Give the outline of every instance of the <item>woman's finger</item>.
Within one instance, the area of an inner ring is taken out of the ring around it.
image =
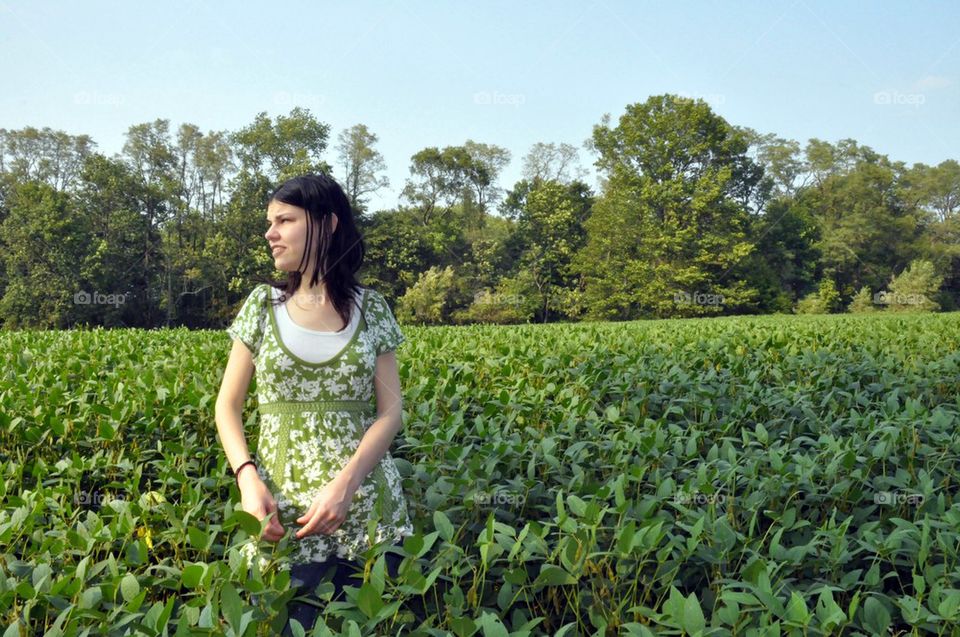
[[[341,525],[346,518],[331,513],[326,520],[322,532],[329,535],[336,531]]]
[[[264,531],[263,537],[271,541],[277,541],[283,536],[284,532],[278,518],[278,513],[274,512],[267,514],[271,516],[267,526]]]
[[[263,537],[269,539],[274,531],[274,522],[275,516],[271,516],[271,513],[267,512],[261,519],[261,522],[266,521],[267,523],[264,529],[263,533]]]
[[[327,518],[324,512],[318,509],[303,528],[298,531],[297,537],[301,538],[316,532],[326,532]]]
[[[305,514],[299,517],[296,521],[301,524],[306,521],[310,519],[314,514],[318,507],[319,501],[315,499]]]
[[[273,531],[282,533],[283,530],[278,518],[278,514],[274,513],[269,522],[268,528]]]

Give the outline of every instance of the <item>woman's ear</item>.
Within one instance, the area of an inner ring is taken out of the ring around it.
[[[331,212],[332,218],[331,235],[336,230],[338,223],[338,218],[336,214]]]

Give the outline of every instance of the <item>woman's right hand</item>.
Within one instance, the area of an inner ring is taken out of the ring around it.
[[[274,513],[262,535],[262,539],[270,541],[277,542],[284,536],[285,532],[278,518],[279,513],[275,500],[266,485],[260,478],[257,471],[249,469],[241,472],[238,482],[240,487],[241,495],[241,508],[261,521],[270,514]]]

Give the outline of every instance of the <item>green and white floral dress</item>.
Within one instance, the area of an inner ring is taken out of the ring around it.
[[[358,554],[371,547],[367,527],[375,525],[375,541],[401,542],[403,537],[413,533],[400,476],[389,450],[356,491],[345,522],[330,535],[319,533],[298,540],[293,534],[302,527],[295,520],[307,512],[319,490],[334,478],[354,454],[363,435],[376,418],[373,381],[377,355],[397,348],[405,339],[384,297],[373,289],[363,288],[358,304],[362,308],[358,325],[346,347],[325,362],[311,363],[295,356],[281,340],[274,307],[269,304],[270,286],[261,283],[249,295],[226,333],[244,343],[253,355],[259,416],[259,433],[257,441],[258,472],[277,502],[280,521],[295,548],[289,560],[282,561],[278,567],[288,570],[292,564],[322,561],[336,555],[348,559],[358,559]],[[269,556],[261,552],[256,538],[242,548],[251,561],[258,557],[262,568]],[[273,543],[260,540],[265,547]]]

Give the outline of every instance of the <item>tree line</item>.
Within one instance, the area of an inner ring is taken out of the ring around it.
[[[852,140],[798,142],[728,123],[704,102],[666,94],[628,105],[617,121],[604,114],[582,146],[593,155],[599,178],[596,193],[586,182],[577,147],[564,143],[536,143],[522,159],[522,180],[503,188],[499,177],[512,158],[507,148],[468,140],[457,146],[423,148],[410,158],[409,175],[394,209],[371,210],[370,195],[390,185],[376,135],[360,123],[331,138],[331,128],[302,107],[271,119],[265,112],[238,131],[203,131],[189,123],[173,131],[165,119],[130,126],[122,152],[107,158],[89,136],[31,127],[0,132],[0,322],[9,329],[97,326],[222,328],[229,322],[257,276],[276,274],[263,237],[267,196],[282,179],[322,170],[336,177],[348,194],[368,251],[360,280],[386,294],[400,321],[423,324],[620,320],[738,314],[957,310],[960,286],[960,166],[955,160],[906,166]]]

